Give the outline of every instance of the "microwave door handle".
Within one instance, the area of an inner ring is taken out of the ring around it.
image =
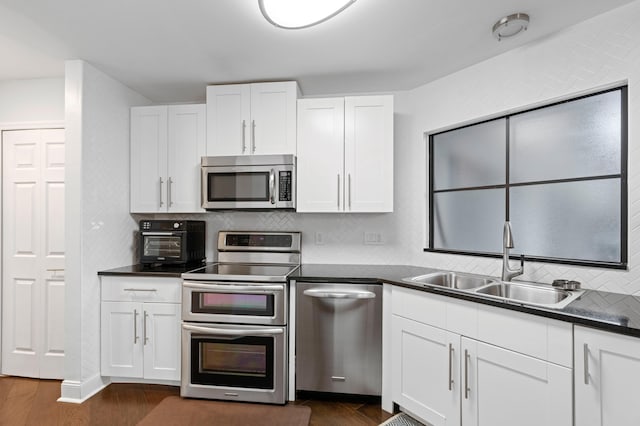
[[[269,197],[271,204],[275,204],[275,173],[274,169],[270,169],[269,182]]]

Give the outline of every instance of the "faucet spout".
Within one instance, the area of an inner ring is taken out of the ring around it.
[[[503,229],[503,256],[502,273],[501,277],[502,281],[509,281],[513,278],[517,276],[522,275],[524,271],[524,257],[522,254],[521,257],[520,268],[512,269],[509,264],[509,249],[514,247],[512,231],[510,221],[505,221]]]

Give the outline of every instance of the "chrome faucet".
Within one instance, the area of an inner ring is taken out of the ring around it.
[[[511,279],[515,277],[523,274],[524,270],[524,255],[521,255],[520,260],[520,268],[515,269],[511,269],[509,265],[509,249],[514,247],[513,239],[512,234],[511,225],[509,221],[505,221],[503,231],[503,258],[502,273],[501,277],[502,281],[511,281]]]

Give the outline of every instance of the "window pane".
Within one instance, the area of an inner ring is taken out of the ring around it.
[[[433,139],[434,190],[439,190],[505,184],[506,132],[506,119],[500,119],[436,135]]]
[[[502,230],[504,221],[505,189],[490,189],[439,193],[434,194],[433,222],[434,230],[434,248],[483,252],[501,252]]]
[[[621,183],[619,178],[611,179],[514,187],[510,191],[510,218],[512,225],[515,247],[512,252],[535,256],[598,261],[621,262],[620,243],[621,228],[620,221],[620,205]]]
[[[510,182],[515,183],[616,174],[620,174],[621,154],[621,92],[617,90],[512,116],[510,120]]]

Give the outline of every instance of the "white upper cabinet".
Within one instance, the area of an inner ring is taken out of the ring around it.
[[[298,92],[297,82],[278,82],[207,86],[207,146],[206,151],[208,156],[227,155],[275,154],[296,154],[296,103]]]
[[[304,99],[298,100],[298,153],[297,212],[393,212],[393,96],[358,96],[357,97]]]
[[[130,212],[135,213],[197,213],[202,212],[200,197],[200,158],[205,155],[206,139],[205,105],[173,105],[167,106],[133,107],[131,111],[131,189]]]

